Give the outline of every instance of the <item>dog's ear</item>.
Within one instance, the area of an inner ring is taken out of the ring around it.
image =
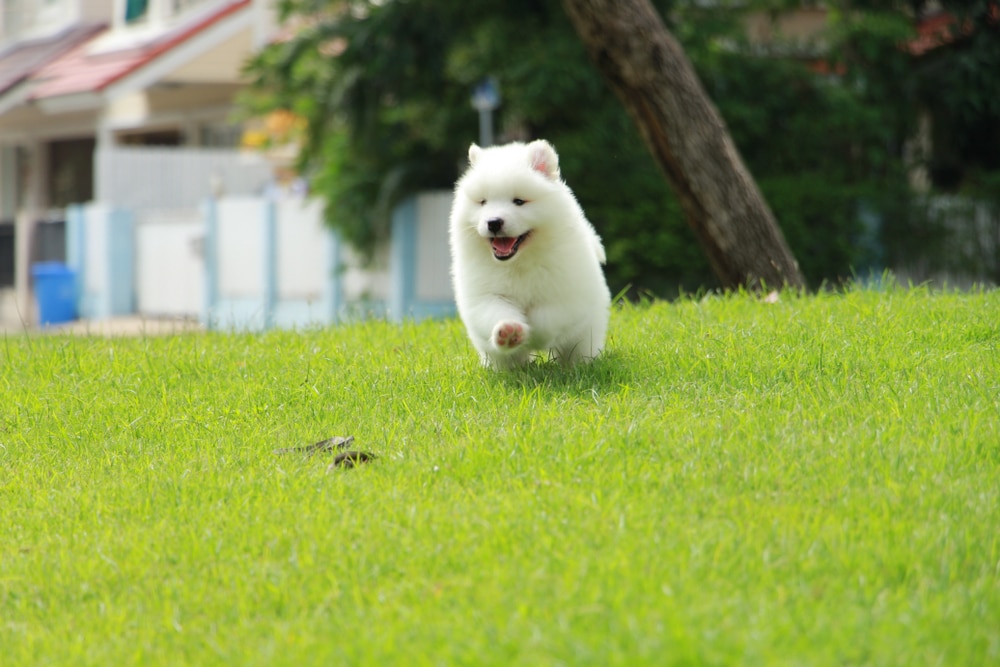
[[[536,140],[527,145],[531,168],[541,173],[551,180],[558,180],[560,176],[558,157],[554,149],[551,144],[544,140]]]
[[[479,146],[474,143],[470,145],[468,154],[468,158],[470,166],[475,164],[482,150]]]

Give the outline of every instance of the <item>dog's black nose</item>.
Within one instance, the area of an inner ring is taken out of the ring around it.
[[[497,218],[488,219],[487,224],[488,228],[491,233],[497,233],[503,228],[504,222],[502,218],[497,217]]]

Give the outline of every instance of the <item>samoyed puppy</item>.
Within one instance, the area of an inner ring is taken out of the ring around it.
[[[546,351],[565,365],[594,359],[603,349],[609,319],[610,293],[601,268],[606,255],[600,238],[585,216],[569,187],[561,180],[557,153],[547,141],[537,141],[482,148],[474,144],[469,149],[469,168],[456,184],[450,220],[450,243],[454,290],[459,314],[484,365],[505,369],[522,366],[539,352]]]

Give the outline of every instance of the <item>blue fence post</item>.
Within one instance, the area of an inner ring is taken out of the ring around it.
[[[410,197],[400,203],[394,211],[392,217],[390,257],[390,275],[389,318],[394,321],[402,321],[412,310],[415,298],[417,238],[417,201],[415,197]]]
[[[273,328],[275,323],[275,313],[278,298],[277,233],[277,209],[275,201],[271,198],[267,198],[263,203],[263,210],[262,231],[263,235],[262,246],[262,279],[263,325],[264,331]]]
[[[219,295],[218,290],[218,257],[217,248],[218,224],[217,201],[212,197],[202,204],[203,236],[204,288],[204,301],[201,318],[201,324],[207,329],[212,329],[215,325],[214,317]]]
[[[86,292],[87,279],[86,252],[86,215],[84,205],[74,204],[66,208],[66,254],[67,266],[76,272],[76,303],[78,315],[82,318],[91,317],[92,311]]]
[[[134,220],[130,209],[113,208],[107,211],[107,231],[106,246],[108,254],[107,276],[107,293],[106,308],[103,314],[107,316],[131,314],[135,311],[135,289],[134,261],[135,245]]]
[[[339,321],[344,305],[342,257],[342,241],[336,230],[327,229],[326,239],[325,266],[325,277],[322,297],[324,305],[324,317],[327,324],[333,324]]]

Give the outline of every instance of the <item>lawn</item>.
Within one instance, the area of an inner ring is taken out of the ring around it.
[[[324,330],[113,339],[46,335],[0,338],[0,664],[7,665],[1000,665],[1000,292],[937,293],[924,289],[888,288],[765,301],[744,294],[615,308],[607,353],[591,365],[570,370],[544,363],[505,375],[481,369],[458,321],[396,325],[371,321]],[[332,456],[274,453],[339,434],[379,458],[355,468],[326,470]]]

